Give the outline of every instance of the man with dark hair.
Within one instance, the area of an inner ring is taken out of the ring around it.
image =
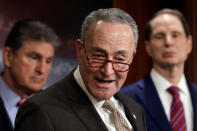
[[[0,81],[0,131],[11,131],[13,130],[15,118],[20,104],[26,99],[34,93],[40,90],[44,85],[50,72],[52,61],[54,56],[55,48],[59,45],[59,41],[58,37],[52,29],[45,24],[39,21],[33,20],[22,20],[15,23],[8,36],[4,46],[2,55],[3,57],[4,69],[1,74]]]
[[[172,9],[163,9],[158,11],[147,24],[145,29],[146,37],[145,45],[148,55],[152,58],[153,62],[153,67],[149,75],[137,82],[122,89],[121,91],[137,101],[140,104],[144,107],[146,120],[148,131],[197,131],[197,85],[190,82],[185,78],[184,71],[184,65],[186,60],[192,49],[192,37],[187,23],[184,17],[180,11]]]
[[[79,66],[68,75],[64,79],[40,93],[35,95],[26,101],[21,107],[17,115],[15,131],[83,131],[129,131],[133,130],[138,131],[145,131],[146,129],[143,111],[141,107],[125,95],[118,92],[126,79],[129,68],[134,56],[138,38],[138,31],[136,23],[130,15],[120,9],[114,8],[110,8],[108,9],[100,9],[89,14],[84,20],[81,31],[81,38],[76,41],[77,47],[77,57]]]

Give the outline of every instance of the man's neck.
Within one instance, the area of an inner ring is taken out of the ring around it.
[[[153,64],[153,68],[160,74],[170,82],[171,84],[176,85],[180,80],[184,72],[183,69],[184,71],[184,65],[175,66],[163,67]]]
[[[10,73],[7,72],[3,72],[2,78],[4,81],[8,86],[10,88],[15,92],[22,98],[25,98],[29,96],[30,95],[28,95],[22,90],[19,89],[21,88],[16,88],[16,85],[14,85],[12,79],[9,78],[11,78],[8,74]]]

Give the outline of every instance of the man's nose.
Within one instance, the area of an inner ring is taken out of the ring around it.
[[[170,36],[166,36],[166,41],[165,42],[166,46],[170,46],[173,45],[173,40],[172,36],[168,35]]]
[[[35,69],[37,73],[41,74],[45,74],[44,73],[46,69],[46,62],[44,61],[39,61],[37,64]]]
[[[111,61],[107,61],[103,66],[101,69],[102,72],[107,76],[108,76],[114,73],[113,63]]]

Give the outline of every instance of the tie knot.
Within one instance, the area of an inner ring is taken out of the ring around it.
[[[105,100],[105,101],[102,107],[105,109],[106,109],[113,112],[117,110],[116,108],[111,100]]]
[[[27,98],[22,98],[18,101],[17,106],[21,106],[25,101]]]
[[[179,88],[175,86],[170,86],[167,90],[173,97],[178,96],[179,96]]]

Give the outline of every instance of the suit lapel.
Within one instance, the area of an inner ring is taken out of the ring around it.
[[[172,130],[171,127],[171,126],[167,118],[164,110],[159,97],[154,84],[149,75],[145,79],[144,83],[145,88],[144,88],[142,93],[146,93],[142,95],[139,94],[140,101],[141,101],[146,109],[145,109],[148,115],[149,114],[150,119],[154,119],[153,120],[156,124],[154,125],[158,125],[160,128],[160,129],[168,131]],[[142,96],[146,96],[144,98],[140,97]]]
[[[4,106],[2,99],[0,97],[0,130],[11,131],[13,131],[13,127],[12,126],[9,118]]]
[[[67,96],[69,97],[72,104],[71,105],[72,108],[77,117],[82,121],[87,129],[91,131],[108,131],[108,130],[102,120],[91,102],[88,97],[85,93],[77,83],[73,75],[70,75],[70,78],[68,78],[69,80],[67,82],[71,83],[71,86],[67,87],[69,88],[67,91]],[[68,91],[69,89],[69,93]]]
[[[191,83],[187,82],[191,96],[193,108],[194,115],[193,113],[194,117],[194,131],[197,131],[197,100],[196,102],[197,98],[197,85],[195,85]]]
[[[121,93],[117,93],[115,96],[115,98],[119,100],[123,105],[124,107],[127,119],[128,119],[132,126],[135,131],[139,131],[139,126],[138,128],[137,122],[135,117],[136,117],[134,112],[133,109],[134,108],[132,104],[131,106],[129,102],[129,105],[127,102],[128,102],[125,98],[124,100],[124,97],[121,97]],[[133,108],[129,108],[129,106],[131,107]]]
[[[93,103],[87,102],[85,103],[79,104],[75,104],[73,107],[73,109],[75,113],[88,129],[88,130],[93,131],[93,130],[95,131],[99,130],[97,131],[108,131],[105,125],[100,117],[94,108],[92,104]]]

